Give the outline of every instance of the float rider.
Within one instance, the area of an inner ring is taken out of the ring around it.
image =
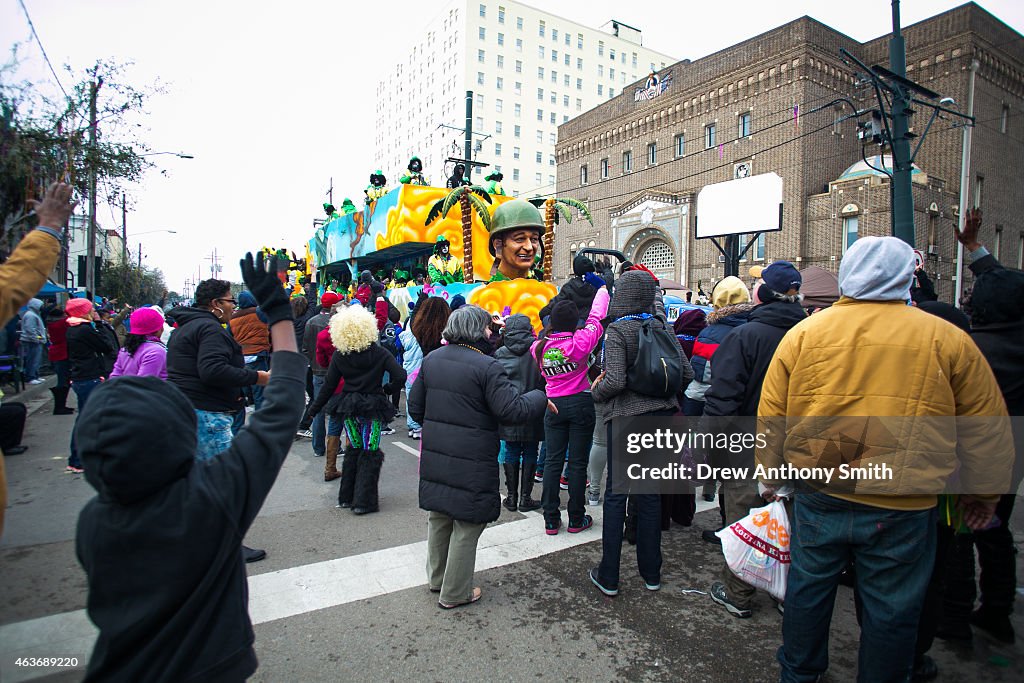
[[[429,185],[429,181],[426,176],[422,173],[422,162],[418,156],[412,156],[407,167],[407,172],[400,177],[399,182],[405,184],[421,185],[425,186]]]
[[[506,192],[502,188],[501,183],[503,179],[503,174],[499,171],[494,171],[485,177],[485,181],[487,181],[486,190],[490,195],[506,196]]]
[[[542,251],[541,240],[544,230],[544,223],[539,210],[526,200],[516,199],[504,203],[495,210],[492,218],[488,246],[490,252],[496,259],[496,267],[489,282],[524,278],[539,279],[534,264]]]
[[[428,261],[428,274],[432,283],[438,285],[444,285],[464,282],[464,274],[460,260],[453,257],[450,252],[450,242],[442,235],[438,235],[433,250],[433,254]]]

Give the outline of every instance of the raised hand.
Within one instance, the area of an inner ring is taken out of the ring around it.
[[[30,200],[30,204],[35,211],[40,226],[59,229],[65,226],[78,201],[71,201],[72,187],[67,184],[55,182],[50,185],[44,195],[42,200]]]
[[[277,276],[277,258],[273,257],[265,261],[263,253],[259,252],[254,262],[252,253],[247,253],[240,263],[244,283],[256,300],[259,306],[268,320],[268,326],[283,320],[293,320],[293,315],[288,296]]]
[[[978,239],[978,236],[982,221],[982,212],[980,208],[974,208],[967,211],[965,218],[965,224],[962,233],[956,224],[954,224],[954,232],[957,240],[961,242],[968,251],[974,251],[982,246]]]

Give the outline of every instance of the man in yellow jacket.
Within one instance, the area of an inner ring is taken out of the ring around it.
[[[934,561],[938,497],[955,473],[962,522],[975,530],[989,525],[998,497],[1010,480],[1013,449],[1006,407],[991,369],[970,337],[956,326],[907,304],[915,263],[911,246],[893,237],[867,237],[857,240],[844,257],[838,274],[842,297],[833,307],[809,317],[788,332],[778,347],[764,381],[758,412],[768,442],[756,450],[761,479],[770,493],[785,481],[798,484],[791,527],[792,562],[788,577],[780,661],[782,681],[814,681],[828,669],[828,633],[839,576],[851,558],[855,562],[857,589],[862,606],[858,680],[907,681],[911,675],[920,610]]]
[[[7,261],[0,265],[0,326],[5,325],[44,285],[61,252],[62,230],[74,208],[75,202],[70,201],[72,189],[69,185],[54,183],[48,189],[41,202],[34,202],[39,226],[23,238]],[[0,535],[2,535],[7,496],[6,480],[2,455],[0,455]]]

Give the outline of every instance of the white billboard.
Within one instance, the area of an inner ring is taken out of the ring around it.
[[[781,230],[782,178],[774,172],[771,172],[705,186],[697,195],[696,222],[696,235],[697,239],[737,234]]]

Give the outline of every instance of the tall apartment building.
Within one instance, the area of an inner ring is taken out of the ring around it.
[[[877,107],[873,90],[859,85],[855,67],[844,62],[838,50],[843,47],[869,65],[888,65],[888,35],[862,43],[806,16],[703,58],[671,65],[661,76],[672,75],[671,83],[649,99],[633,97],[647,85],[638,82],[611,100],[560,127],[557,150],[557,193],[590,202],[595,225],[579,221],[559,226],[552,266],[556,281],[570,276],[571,254],[584,245],[618,248],[631,260],[644,263],[656,273],[707,290],[725,273],[722,258],[708,239],[696,240],[697,194],[705,185],[773,171],[783,178],[783,230],[763,233],[746,256],[747,264],[783,259],[836,271],[848,246],[859,236],[890,234],[889,178],[862,162],[862,148],[847,100],[864,110]],[[1024,229],[1018,216],[1024,193],[1019,171],[1024,161],[1024,42],[1020,34],[972,2],[904,28],[909,78],[966,108],[972,82],[975,125],[970,162],[969,205],[984,208],[983,242],[1008,266],[1024,266]],[[916,159],[913,178],[916,242],[941,299],[953,301],[956,248],[952,227],[960,200],[962,127],[946,114],[932,125]],[[918,105],[910,123],[919,136],[927,126],[930,108]],[[863,153],[879,168],[879,146],[867,145]]]
[[[504,174],[503,187],[508,194],[552,193],[555,187],[557,126],[620,94],[627,85],[676,60],[642,46],[642,31],[613,20],[599,28],[591,28],[528,6],[505,0],[461,0],[450,3],[425,26],[421,38],[387,78],[377,85],[376,167],[381,168],[391,184],[397,181],[413,155],[420,156],[432,185],[443,186],[454,165],[444,163],[448,157],[463,158],[467,91],[473,91],[473,159],[490,165],[488,169],[471,177],[477,183],[493,168]]]

